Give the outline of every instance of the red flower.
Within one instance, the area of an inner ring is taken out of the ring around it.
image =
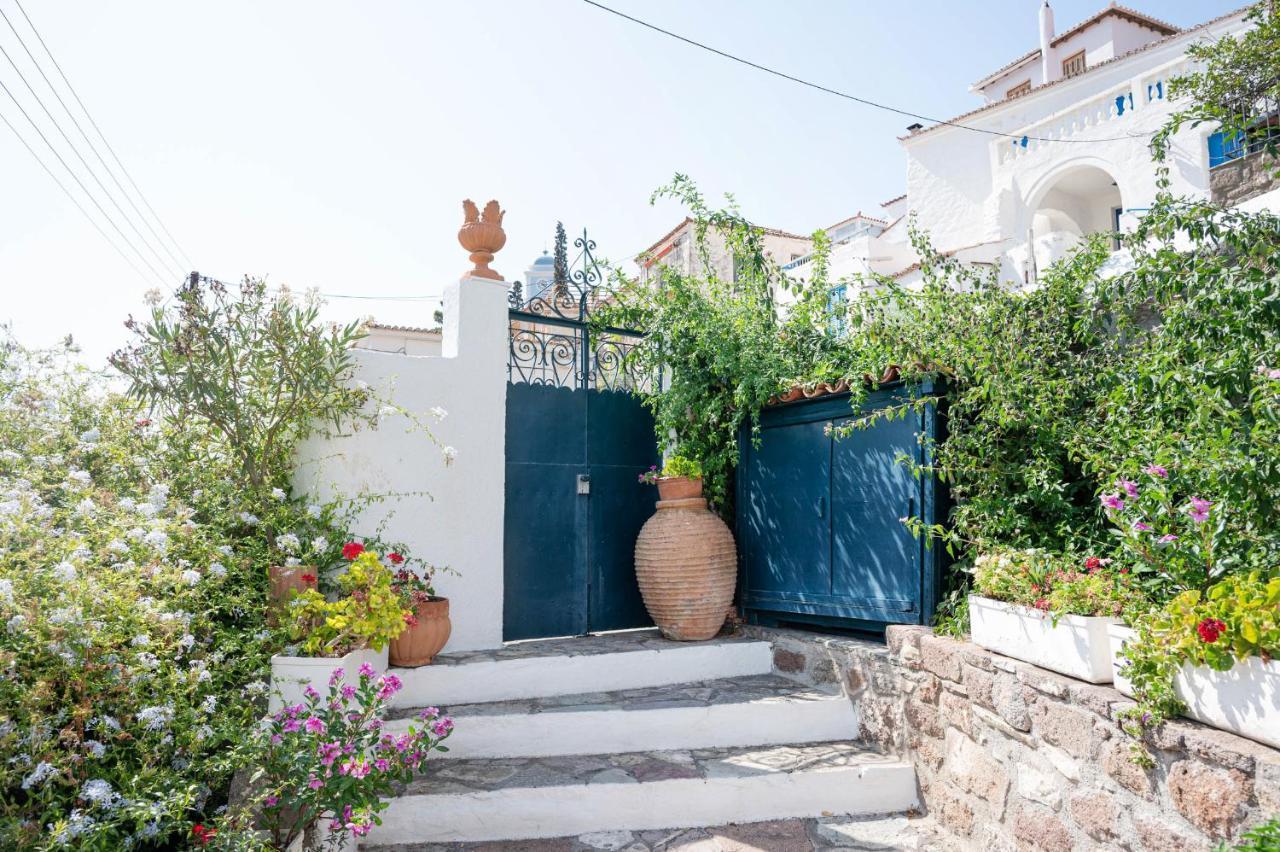
[[[192,829],[192,833],[196,840],[198,840],[201,846],[207,845],[211,839],[215,837],[217,833],[216,829],[208,828],[202,824],[196,823]]]
[[[1101,568],[1103,563],[1101,559],[1097,557],[1090,557],[1086,559],[1084,564],[1087,571],[1091,574],[1095,572]]]
[[[1225,632],[1227,628],[1226,624],[1220,620],[1212,618],[1205,618],[1197,625],[1197,631],[1201,639],[1206,643],[1213,643],[1217,641],[1221,634]]]
[[[317,582],[317,575],[309,573],[305,573],[301,575],[301,579],[304,583],[309,584],[313,584]]]
[[[405,612],[403,617],[405,624],[409,627],[417,626],[419,621],[415,615],[411,612]]]
[[[345,543],[342,549],[342,556],[348,560],[354,560],[364,552],[365,548],[363,544],[355,541]]]
[[[387,559],[394,565],[399,565],[404,561],[404,557],[397,552],[392,552],[387,554]]]

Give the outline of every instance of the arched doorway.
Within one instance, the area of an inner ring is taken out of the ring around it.
[[[1034,256],[1034,270],[1042,270],[1063,257],[1076,245],[1091,234],[1117,234],[1123,207],[1122,195],[1115,179],[1106,171],[1098,166],[1081,164],[1068,168],[1054,176],[1032,197],[1028,206],[1030,239]]]

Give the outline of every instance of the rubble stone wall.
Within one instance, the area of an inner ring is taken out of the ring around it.
[[[1146,742],[1156,766],[1146,770],[1131,760],[1131,740],[1120,728],[1116,714],[1134,703],[1110,687],[1085,683],[914,627],[889,627],[886,644],[801,631],[747,626],[746,633],[772,641],[777,670],[823,683],[840,683],[859,710],[862,740],[914,762],[923,803],[936,820],[964,846],[989,852],[1029,849],[1058,851],[1108,849],[1160,852],[1211,849],[1280,811],[1280,751],[1188,720],[1171,721],[1152,733]]]

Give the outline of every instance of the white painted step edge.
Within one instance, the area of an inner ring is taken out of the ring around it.
[[[489,702],[641,688],[771,673],[772,669],[772,648],[768,642],[749,641],[709,644],[695,644],[668,648],[598,654],[544,656],[392,670],[400,677],[405,687],[395,696],[395,706],[406,707]]]
[[[702,779],[672,779],[640,783],[605,783],[525,788],[462,794],[414,795],[392,800],[380,827],[375,827],[365,842],[372,846],[407,843],[487,841],[572,836],[596,831],[670,829],[828,815],[861,815],[902,812],[919,806],[914,768],[909,763],[878,763],[824,770]]]
[[[450,750],[443,758],[488,758],[602,754],[683,749],[786,744],[854,740],[859,732],[859,717],[851,701],[843,695],[835,694],[822,699],[804,698],[793,700],[774,698],[704,706],[622,710],[618,709],[585,710],[523,714],[461,716],[447,744]],[[412,720],[391,720],[386,725],[387,732],[400,733]]]

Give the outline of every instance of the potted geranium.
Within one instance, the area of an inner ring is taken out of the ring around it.
[[[675,455],[668,460],[660,474],[655,466],[639,476],[641,483],[658,485],[659,495],[655,514],[645,523],[636,541],[635,557],[638,585],[647,610],[665,638],[685,641],[712,639],[723,625],[734,596],[737,566],[736,549],[732,534],[721,518],[709,510],[702,494],[701,466],[697,461]]]
[[[418,574],[405,565],[403,556],[394,552],[387,555],[387,560],[396,568],[392,580],[392,587],[400,597],[401,604],[407,611],[404,617],[404,630],[390,642],[389,661],[392,666],[413,667],[429,665],[446,644],[451,632],[448,599],[436,595],[431,582],[431,570],[429,565],[424,574]]]
[[[1110,560],[1095,556],[1063,555],[1036,549],[993,551],[978,557],[973,568],[974,592],[969,598],[972,641],[982,647],[1093,683],[1107,683],[1113,679],[1107,627],[1115,622],[1136,596],[1125,568],[1114,569]]]
[[[337,578],[338,594],[331,600],[312,587],[296,593],[290,601],[284,623],[296,653],[276,655],[271,658],[273,693],[271,703],[272,709],[301,700],[306,687],[325,680],[328,672],[337,666],[353,670],[366,663],[378,672],[386,669],[388,660],[387,644],[403,630],[407,611],[402,607],[400,595],[392,588],[392,573],[375,552],[368,550],[359,542],[347,542],[342,555],[351,562]]]

